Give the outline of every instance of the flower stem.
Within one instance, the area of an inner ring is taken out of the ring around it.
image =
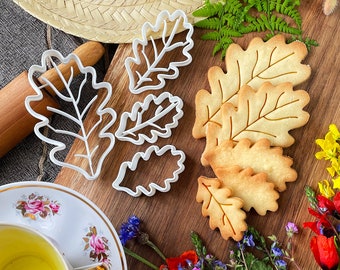
[[[145,243],[154,250],[164,261],[166,261],[166,257],[165,256],[161,251],[154,243],[149,240]]]
[[[132,251],[129,249],[125,247],[122,248],[124,248],[124,252],[134,258],[143,263],[152,269],[156,270],[160,269],[158,267],[145,259]]]
[[[243,249],[241,246],[240,250],[242,258],[245,268],[245,270],[248,270],[248,267],[244,256]]]

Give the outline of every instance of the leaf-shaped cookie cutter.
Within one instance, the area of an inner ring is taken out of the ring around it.
[[[125,66],[129,76],[129,90],[134,94],[138,94],[148,90],[157,90],[163,88],[165,84],[165,79],[175,79],[178,77],[179,73],[178,67],[187,65],[191,63],[192,57],[188,50],[193,49],[194,43],[192,38],[193,30],[193,26],[189,23],[185,12],[181,10],[177,10],[171,14],[167,10],[163,10],[157,17],[155,25],[153,25],[149,22],[144,23],[142,27],[142,39],[137,39],[133,40],[132,46],[134,54],[134,57],[128,57],[125,61]],[[154,53],[154,62],[151,64],[145,51],[145,48],[148,44],[148,37],[150,31],[157,32],[161,30],[162,23],[164,23],[164,27],[162,36],[162,40],[164,47],[159,53],[154,40],[151,35],[149,38],[153,47]],[[158,64],[162,59],[166,52],[170,51],[181,46],[183,47],[183,55],[187,58],[183,61],[171,62],[168,67],[157,67]],[[148,69],[143,75],[136,71],[139,79],[135,83],[135,78],[130,66],[132,64],[140,65],[141,61],[139,54],[141,52],[146,61]],[[184,29],[188,30],[185,41],[178,42],[171,44],[178,29],[181,18],[183,19],[183,25]],[[154,85],[147,85],[139,87],[141,85],[145,82],[152,81],[148,76],[154,72],[160,72],[157,76],[160,84]],[[167,19],[171,22],[175,22],[173,29],[168,37],[167,36],[168,29],[167,28]],[[138,49],[140,44],[142,46],[142,50]],[[174,73],[169,74],[170,70]]]
[[[157,141],[158,137],[167,138],[171,136],[171,128],[174,128],[178,126],[178,121],[183,115],[182,106],[183,108],[183,102],[181,98],[174,96],[168,92],[164,92],[157,97],[153,94],[149,94],[144,100],[144,102],[136,102],[133,106],[131,112],[125,112],[121,115],[119,128],[117,130],[115,134],[116,138],[122,141],[129,141],[137,145],[141,145],[146,141],[150,143],[154,143]],[[164,127],[159,126],[156,122],[174,109],[178,112],[173,116],[171,123],[167,123]],[[153,116],[149,118],[143,122],[143,113],[149,109],[151,102],[153,102],[158,106]],[[135,132],[140,130],[147,126],[156,128],[150,131],[151,136],[141,133],[137,136]],[[137,124],[131,128],[127,129],[126,128],[128,117]],[[164,108],[160,105],[165,99],[169,99],[170,105]],[[136,136],[138,139],[135,139],[128,135]]]
[[[112,185],[115,189],[119,191],[123,191],[134,197],[139,197],[142,193],[147,196],[153,196],[157,190],[161,192],[167,192],[171,189],[171,184],[177,181],[180,173],[184,171],[185,168],[184,163],[186,157],[183,151],[177,149],[172,145],[166,145],[160,149],[157,145],[152,145],[144,152],[137,152],[133,157],[131,161],[126,161],[121,164],[117,178],[113,181]],[[131,171],[135,171],[137,167],[138,163],[141,158],[146,161],[150,159],[151,154],[154,152],[158,156],[164,155],[167,151],[171,151],[172,156],[180,156],[177,162],[178,168],[173,173],[172,178],[168,178],[164,180],[164,188],[155,183],[148,184],[149,190],[144,187],[140,185],[137,186],[135,191],[129,188],[120,185],[123,181],[128,167]]]
[[[74,54],[70,54],[64,58],[60,52],[55,50],[47,50],[42,54],[41,65],[34,65],[29,68],[28,75],[28,79],[36,94],[26,97],[25,104],[27,110],[32,116],[40,120],[34,127],[34,131],[37,137],[43,141],[56,146],[51,150],[49,155],[52,162],[57,165],[67,167],[77,171],[89,180],[94,180],[99,176],[103,162],[108,154],[114,146],[115,138],[113,134],[106,131],[112,126],[116,119],[116,112],[111,108],[105,108],[112,94],[112,86],[106,82],[96,83],[97,75],[95,70],[92,66],[84,67],[78,56]],[[107,94],[103,101],[99,106],[96,111],[100,119],[87,133],[82,120],[85,116],[85,114],[98,97],[97,95],[92,98],[82,112],[79,110],[78,105],[84,83],[84,80],[79,88],[78,98],[74,98],[70,88],[73,77],[73,69],[71,66],[71,75],[69,80],[66,80],[56,64],[52,59],[53,57],[58,59],[61,63],[65,64],[74,61],[79,69],[80,72],[86,75],[89,73],[92,77],[92,87],[97,90],[106,88]],[[59,114],[77,123],[82,131],[82,135],[66,130],[54,129],[50,124],[50,120],[45,116],[34,111],[34,109],[31,105],[32,102],[43,100],[42,88],[49,86],[56,94],[59,98],[72,103],[77,113],[76,117],[70,115],[60,109],[49,107],[46,108],[50,111]],[[42,134],[40,130],[43,126],[48,126],[53,129],[57,133],[71,136],[79,139],[83,141],[87,151],[87,155],[78,155],[76,156],[88,159],[91,174],[84,169],[75,165],[58,160],[55,156],[56,153],[65,149],[66,147],[65,143],[51,139]],[[101,130],[98,135],[99,138],[107,138],[111,141],[108,146],[102,154],[97,163],[96,168],[93,167],[92,158],[94,152],[98,149],[98,145],[91,150],[87,141],[88,137],[102,121],[104,114],[110,114],[112,118]],[[39,77],[47,84],[39,86],[35,83],[34,76],[34,72],[44,73],[47,69],[47,63],[51,63],[57,72],[65,87],[70,97],[67,97],[58,91],[54,85],[47,79],[42,76]]]

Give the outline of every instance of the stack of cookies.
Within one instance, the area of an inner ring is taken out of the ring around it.
[[[283,155],[283,148],[291,146],[295,140],[288,132],[306,124],[310,115],[302,109],[309,103],[309,95],[306,91],[292,89],[297,85],[308,79],[311,73],[310,66],[301,63],[308,53],[305,45],[298,41],[287,44],[283,35],[278,35],[265,42],[260,38],[254,38],[250,43],[247,49],[243,50],[239,45],[233,44],[228,48],[226,56],[227,74],[219,66],[211,67],[208,72],[208,78],[211,92],[203,89],[196,94],[195,104],[196,108],[196,116],[192,134],[195,139],[206,138],[206,146],[201,157],[202,166],[211,166],[217,178],[199,177],[198,182],[197,202],[202,202],[202,216],[209,216],[209,224],[212,230],[218,227],[224,239],[232,238],[237,241],[241,240],[244,232],[247,228],[246,213],[252,208],[260,215],[264,215],[269,211],[275,211],[279,208],[277,202],[280,192],[286,190],[286,183],[295,181],[297,177],[296,171],[292,168],[293,162],[292,158]]]

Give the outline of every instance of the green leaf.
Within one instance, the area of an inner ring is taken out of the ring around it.
[[[196,232],[192,231],[190,237],[191,235],[191,240],[195,248],[196,252],[199,257],[205,257],[206,255],[206,249],[204,245],[203,246],[203,242],[200,237]]]
[[[197,27],[205,29],[216,30],[220,29],[221,25],[221,22],[219,18],[213,17],[211,18],[207,18],[203,20],[196,22],[195,25]]]
[[[218,13],[221,9],[223,5],[219,2],[213,4],[206,0],[204,6],[198,9],[191,14],[195,17],[211,17],[217,15]]]
[[[219,32],[215,31],[213,32],[209,32],[202,35],[201,38],[203,40],[212,40],[219,41],[221,37]]]
[[[269,30],[270,33],[266,35],[266,39],[280,33],[289,34],[295,36],[291,38],[304,42],[309,50],[313,46],[317,46],[317,41],[308,38],[302,39],[302,29],[301,31],[302,20],[301,15],[298,10],[301,1],[295,0],[248,0],[243,1],[237,0],[222,0],[212,3],[208,0],[205,0],[203,7],[193,12],[193,16],[205,18],[195,24],[196,27],[211,30],[212,34],[206,32],[200,39],[207,40],[215,40],[217,43],[213,50],[213,55],[222,50],[222,56],[226,56],[226,51],[230,43],[223,40],[226,36],[232,39],[241,37],[245,34],[253,32],[266,32]]]

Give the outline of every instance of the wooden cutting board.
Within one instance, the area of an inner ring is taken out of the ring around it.
[[[204,167],[200,164],[200,157],[205,145],[205,139],[197,140],[192,137],[191,133],[195,117],[194,95],[201,89],[210,90],[207,78],[207,72],[210,66],[219,66],[225,70],[225,63],[218,57],[212,57],[211,53],[214,43],[200,40],[201,30],[195,29],[194,37],[195,46],[190,52],[194,59],[189,66],[180,68],[180,76],[175,80],[168,80],[162,90],[133,95],[128,90],[128,76],[124,66],[125,57],[133,56],[131,44],[123,44],[119,46],[104,79],[112,84],[113,94],[107,106],[114,108],[118,116],[116,123],[110,131],[115,132],[121,115],[125,111],[129,112],[136,101],[142,101],[145,96],[151,93],[158,95],[163,91],[167,91],[182,98],[184,115],[170,139],[160,139],[156,144],[161,147],[170,143],[186,153],[185,170],[180,176],[178,181],[172,184],[170,192],[166,193],[157,192],[153,197],[142,196],[134,198],[125,193],[114,190],[112,185],[122,162],[131,160],[136,151],[144,151],[151,145],[147,143],[139,146],[117,140],[114,148],[110,153],[104,163],[99,178],[94,181],[87,181],[81,174],[66,168],[62,169],[55,182],[71,188],[85,195],[100,207],[109,218],[117,230],[130,215],[137,214],[143,221],[143,228],[149,233],[151,238],[168,257],[177,256],[186,250],[193,248],[189,237],[191,230],[200,234],[208,249],[222,260],[226,261],[228,257],[228,248],[235,242],[223,240],[218,231],[209,229],[209,219],[201,216],[201,204],[196,202],[197,178],[202,175],[213,176],[211,169]],[[327,17],[321,11],[321,1],[303,1],[301,9],[304,34],[318,41],[320,46],[312,49],[304,62],[310,65],[312,69],[311,77],[304,83],[294,89],[306,89],[310,95],[310,102],[305,109],[310,113],[310,119],[307,125],[291,132],[296,141],[292,146],[284,150],[284,154],[288,155],[294,159],[293,167],[298,173],[298,181],[288,184],[288,189],[280,194],[278,211],[269,213],[265,216],[260,216],[252,211],[247,215],[247,223],[257,228],[266,235],[276,234],[282,242],[285,238],[284,227],[289,220],[299,225],[300,232],[295,239],[294,257],[302,269],[316,269],[317,266],[308,247],[312,233],[306,229],[302,229],[302,222],[314,220],[307,212],[308,203],[304,193],[304,186],[309,185],[316,187],[318,181],[328,177],[325,169],[327,165],[324,161],[316,161],[314,155],[318,148],[314,142],[316,138],[322,138],[328,130],[329,123],[335,123],[340,127],[340,110],[339,106],[340,92],[338,78],[340,63],[339,46],[340,42],[339,9],[332,15]],[[126,177],[129,185],[144,184],[160,181],[172,174],[171,158],[165,157],[157,161],[141,162],[136,172],[128,173]],[[157,265],[161,265],[161,260],[148,248],[136,245],[131,248]],[[74,154],[82,151],[83,145],[77,140],[73,145],[66,159],[67,162],[76,162]],[[128,265],[131,270],[146,269],[144,265],[127,256]],[[96,120],[93,108],[86,118],[86,125],[92,125]],[[237,42],[245,49],[251,38],[257,35],[250,35]],[[105,146],[105,142],[94,139],[94,143]],[[100,104],[105,95],[103,93],[96,104]],[[183,37],[183,33],[178,36]]]

